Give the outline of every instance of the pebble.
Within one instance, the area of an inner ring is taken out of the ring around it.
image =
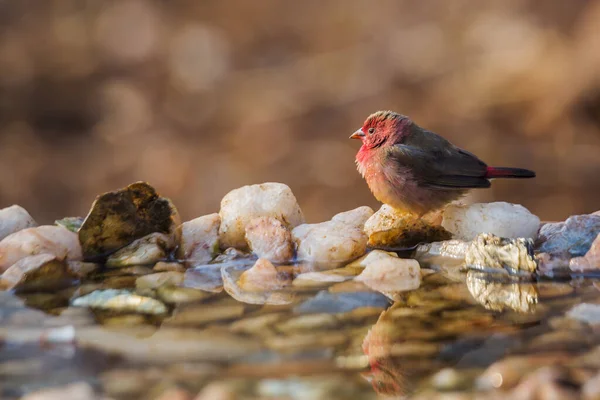
[[[370,264],[370,263],[378,261],[382,259],[388,259],[391,257],[398,258],[397,253],[393,252],[388,252],[381,250],[373,250],[349,264],[346,267],[356,269],[360,272]]]
[[[244,267],[237,267],[234,265],[221,268],[221,275],[224,289],[231,297],[240,302],[251,304],[262,304],[281,305],[290,304],[293,300],[295,294],[285,291],[277,291],[269,288],[278,287],[282,287],[290,283],[286,278],[273,277],[272,273],[268,276],[272,276],[274,280],[261,284],[259,280],[250,285],[251,291],[246,290],[238,284],[240,278],[246,270]],[[246,284],[247,279],[243,279],[242,284]],[[258,290],[260,287],[265,289]],[[247,281],[252,283],[252,280]]]
[[[487,234],[480,234],[470,244],[467,249],[465,257],[465,264],[469,267],[487,272],[529,275],[535,272],[538,267],[533,255],[533,242],[529,239],[506,239]]]
[[[1,280],[6,289],[22,290],[50,290],[68,286],[75,278],[64,261],[58,260],[56,256],[49,254],[39,254],[23,258],[14,264],[3,273]]]
[[[177,252],[178,259],[183,260],[189,266],[204,264],[212,260],[218,252],[219,248],[219,229],[221,222],[219,214],[213,213],[214,214],[205,215],[183,223],[178,229],[181,233],[181,242]]]
[[[169,236],[161,233],[153,233],[134,241],[123,248],[110,255],[106,261],[105,265],[109,268],[118,268],[141,265],[153,265],[165,258],[175,245]]]
[[[459,205],[451,204],[444,210],[442,226],[451,233],[455,239],[466,241],[474,240],[479,234],[486,233],[505,238],[527,238],[536,239],[541,220],[524,207],[520,205],[503,202],[493,202],[491,203],[479,203],[468,205]]]
[[[41,254],[50,254],[61,260],[79,261],[82,257],[81,248],[78,238],[76,234],[62,227],[56,226],[38,226],[40,227],[27,228],[11,234],[3,239],[0,243],[0,272],[3,272],[18,261],[29,256]]]
[[[27,228],[37,227],[37,224],[28,212],[23,207],[16,205],[11,206],[0,209],[0,241],[11,234]]]
[[[135,312],[143,314],[152,314],[156,315],[165,314],[167,310],[166,306],[161,302],[153,298],[136,295],[127,290],[108,289],[106,290],[97,290],[91,293],[75,299],[70,303],[77,307],[86,307],[124,312]]]
[[[349,225],[356,227],[363,230],[366,222],[374,213],[373,209],[367,206],[363,206],[347,211],[336,214],[332,218],[333,221],[342,222]]]
[[[569,217],[566,221],[562,222],[544,224],[540,229],[538,240],[536,242],[537,251],[541,253],[547,253],[554,257],[581,257],[585,255],[600,232],[600,216],[596,215],[580,215]]]
[[[398,211],[385,204],[367,220],[364,226],[364,231],[368,237],[368,245],[372,247],[411,247],[422,242],[432,242],[450,239],[452,235],[439,225],[432,224],[424,218],[420,218],[412,214]]]
[[[259,217],[251,220],[245,228],[245,236],[248,246],[254,254],[260,258],[264,258],[274,263],[285,263],[291,260],[294,256],[294,247],[290,230],[279,220],[273,217]]]
[[[245,249],[247,245],[245,239],[245,227],[253,219],[259,217],[272,217],[279,220],[290,229],[304,223],[304,217],[295,197],[287,185],[279,183],[264,183],[262,184],[245,186],[231,191],[223,197],[219,213],[221,220],[219,232],[220,245],[222,249],[230,247]]]
[[[513,310],[524,313],[530,313],[534,311],[538,302],[538,292],[534,284],[526,283],[508,283],[488,280],[483,276],[474,271],[470,271],[467,275],[466,284],[469,291],[475,300],[488,310],[498,311]]]
[[[292,283],[294,287],[303,288],[309,288],[327,286],[332,283],[337,283],[347,281],[355,277],[354,273],[346,267],[327,271],[313,272],[308,272],[302,273],[296,276]]]
[[[214,295],[213,293],[186,287],[180,287],[168,285],[164,285],[156,288],[156,296],[162,301],[168,304],[177,304],[199,302],[211,297]]]
[[[421,283],[420,267],[418,261],[411,259],[402,259],[387,255],[379,258],[367,264],[363,272],[354,279],[364,283],[369,287],[380,292],[400,292],[413,290],[418,288]]]
[[[255,292],[279,290],[291,284],[291,278],[286,274],[278,271],[268,259],[259,258],[251,268],[243,272],[239,278],[237,285],[241,291]]]
[[[326,291],[320,291],[317,295],[307,300],[294,308],[294,312],[299,313],[342,313],[349,312],[355,309],[363,307],[376,307],[387,308],[390,303],[387,297],[381,294],[373,292],[343,293],[330,293]]]
[[[361,229],[338,221],[327,221],[316,224],[304,224],[297,227],[292,230],[292,236],[297,248],[297,259],[304,262],[321,264],[334,268],[353,260],[364,254],[366,250],[367,241],[367,237]]]
[[[199,266],[187,269],[184,274],[184,280],[182,284],[185,288],[186,287],[217,293],[223,291],[223,282],[221,276],[221,270],[223,266],[219,264],[206,264],[208,265]]]

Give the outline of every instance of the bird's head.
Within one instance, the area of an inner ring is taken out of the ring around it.
[[[366,148],[374,148],[379,147],[387,143],[398,143],[402,138],[409,131],[410,121],[407,117],[391,111],[379,111],[370,115],[365,121],[362,127],[352,134],[349,138],[356,139],[360,139]]]

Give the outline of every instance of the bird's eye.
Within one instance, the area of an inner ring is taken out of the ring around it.
[[[373,128],[369,128],[368,131],[369,134],[373,134],[375,130],[375,128],[371,127]]]

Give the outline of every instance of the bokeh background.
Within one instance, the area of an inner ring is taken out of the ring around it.
[[[531,181],[496,181],[491,190],[476,191],[471,200],[520,202],[547,221],[600,209],[600,1],[582,0],[450,0],[341,0],[337,1],[231,0],[0,0],[0,205],[21,204],[41,223],[66,215],[85,215],[96,194],[146,179],[164,195],[173,199],[185,219],[217,211],[223,194],[242,185],[276,180],[290,185],[310,222],[326,219],[337,212],[365,204],[379,207],[355,169],[354,156],[360,144],[347,138],[371,112],[381,109],[395,109],[479,156],[490,164],[536,169],[539,178]]]

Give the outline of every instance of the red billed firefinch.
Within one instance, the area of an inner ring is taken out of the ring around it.
[[[371,191],[378,200],[396,209],[408,211],[421,216],[430,211],[437,210],[466,193],[471,188],[490,188],[490,179],[499,178],[534,178],[535,172],[518,168],[489,167],[474,155],[452,144],[440,136],[419,126],[407,117],[391,111],[378,111],[368,117],[362,128],[353,133],[350,138],[362,140],[362,145],[356,156],[357,169],[365,179]]]

